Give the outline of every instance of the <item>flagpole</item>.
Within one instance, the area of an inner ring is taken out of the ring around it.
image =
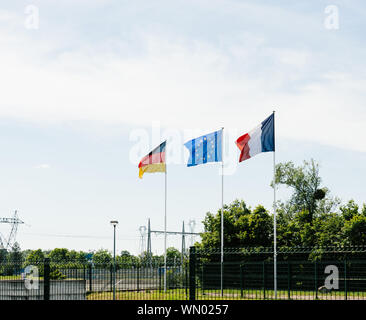
[[[221,296],[223,296],[223,271],[224,251],[224,218],[223,214],[224,200],[223,201],[224,195],[224,127],[222,127],[222,131],[221,142],[222,146],[221,150],[222,154],[221,153],[222,163],[222,197],[221,216],[221,276],[220,280],[221,284]]]
[[[164,292],[166,292],[167,286],[167,244],[166,246],[167,242],[167,162],[165,165],[165,206],[164,225]]]
[[[277,237],[276,216],[276,169],[275,150],[275,146],[274,144],[273,161],[273,177],[274,197],[273,207],[274,213],[274,285],[275,299],[277,299]],[[273,119],[274,131],[274,135],[275,133],[275,119]],[[275,113],[275,111],[273,111],[273,116]]]

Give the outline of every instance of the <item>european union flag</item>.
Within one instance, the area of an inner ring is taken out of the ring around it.
[[[193,139],[185,143],[184,145],[190,152],[190,156],[187,165],[188,167],[206,163],[209,162],[222,162],[222,135],[223,129],[215,132]]]

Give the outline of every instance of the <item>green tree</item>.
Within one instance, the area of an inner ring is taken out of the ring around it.
[[[344,229],[344,233],[346,237],[345,241],[347,244],[356,245],[366,245],[366,217],[362,215],[355,215],[349,220],[345,222]]]
[[[343,216],[337,213],[325,213],[316,219],[314,225],[316,232],[317,245],[321,247],[334,246],[338,246],[344,244],[344,233],[343,228],[345,221]]]
[[[312,223],[314,216],[320,212],[330,212],[336,208],[339,204],[339,198],[334,198],[329,196],[329,190],[324,187],[320,189],[322,180],[319,174],[319,165],[312,158],[310,162],[304,161],[302,166],[295,166],[293,162],[280,163],[276,165],[275,174],[275,180],[276,184],[283,185],[293,189],[292,194],[287,204],[288,209],[292,211],[292,213],[303,211],[303,212],[307,211],[308,213],[307,218],[309,223]]]
[[[355,202],[354,200],[350,200],[346,205],[342,205],[340,208],[341,213],[345,220],[349,221],[350,220],[354,217],[359,215],[359,207]]]
[[[21,262],[23,257],[22,258],[22,253],[19,244],[16,242],[15,242],[8,256],[8,259],[11,261],[17,262]]]
[[[137,257],[133,255],[128,251],[127,250],[123,250],[120,255],[116,257],[116,261],[117,265],[118,266],[122,268],[130,268],[133,266],[138,266],[140,263],[140,259]]]
[[[254,246],[267,246],[271,245],[272,241],[272,236],[273,220],[266,209],[262,206],[258,205],[251,213],[246,215],[242,215],[238,220],[236,227],[238,231],[238,237],[240,241],[243,245]],[[247,227],[243,231],[242,226]]]
[[[130,252],[126,250],[122,250],[120,256],[123,257],[130,257],[131,255],[131,253]]]
[[[316,243],[315,232],[313,225],[309,221],[309,214],[307,210],[302,210],[291,214],[290,216],[280,208],[278,211],[277,220],[277,238],[278,246],[281,247],[306,246],[312,246]]]
[[[44,267],[43,269],[44,263],[45,255],[43,251],[40,249],[36,249],[38,250],[34,250],[30,251],[25,260],[23,268],[29,265],[33,265],[37,267],[38,267],[39,275],[42,276],[43,276]]]
[[[6,261],[7,259],[8,253],[6,249],[2,248],[0,248],[0,264]]]
[[[94,253],[92,260],[95,265],[101,267],[106,267],[110,266],[112,261],[112,257],[111,253],[107,250],[103,249],[100,249]]]
[[[34,250],[30,252],[28,256],[27,255],[25,264],[28,265],[36,265],[44,262],[45,256],[42,250],[40,249],[36,250]]]
[[[74,250],[69,250],[67,254],[67,259],[70,261],[84,263],[88,262],[87,261],[87,254],[85,252],[81,251],[78,252]]]
[[[366,216],[366,205],[364,202],[362,209],[361,210],[361,214],[364,216]]]
[[[138,262],[138,263],[144,266],[148,266],[150,265],[155,266],[159,266],[163,264],[164,262],[164,256],[162,255],[154,255],[153,253],[143,252],[138,258],[137,256]]]
[[[11,275],[19,273],[19,271],[21,268],[23,263],[21,250],[19,245],[16,241],[12,247],[10,252],[8,252],[6,260],[4,262],[2,273],[7,275]]]
[[[68,249],[64,248],[55,248],[49,253],[48,257],[50,258],[50,262],[57,263],[66,263],[69,259],[69,253]]]
[[[167,247],[167,263],[171,264],[174,263],[179,264],[181,259],[181,255],[180,251],[173,247],[169,247],[168,249]],[[164,255],[163,256],[164,258]]]
[[[244,201],[236,200],[229,205],[224,205],[224,247],[231,247],[260,246],[270,246],[272,242],[271,234],[272,235],[273,220],[267,211],[263,206],[258,206],[252,211],[246,205]],[[200,246],[203,248],[219,248],[221,243],[221,210],[217,210],[216,216],[208,211],[203,222],[205,230],[201,235],[202,239]]]

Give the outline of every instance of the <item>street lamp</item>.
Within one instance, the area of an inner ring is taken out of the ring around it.
[[[116,242],[116,226],[118,225],[118,221],[114,220],[113,220],[109,222],[112,225],[114,229],[114,238],[113,255],[114,265],[113,270],[114,268],[113,277],[113,300],[115,300],[116,296],[116,260],[115,256]]]

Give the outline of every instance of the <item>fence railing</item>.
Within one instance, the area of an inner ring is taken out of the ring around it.
[[[223,286],[221,291],[221,267],[219,250],[198,250],[192,246],[189,256],[182,265],[168,262],[166,270],[162,264],[117,264],[115,269],[112,263],[95,263],[83,261],[52,261],[48,259],[40,261],[10,261],[0,262],[0,300],[112,300],[114,288],[117,300],[216,300],[243,299],[247,300],[258,299],[275,299],[274,284],[274,267],[270,251],[256,248],[251,251],[246,248],[225,250],[223,268]],[[299,260],[298,250],[287,250],[285,255],[279,258],[277,264],[277,299],[306,300],[366,300],[366,252],[359,248],[357,252],[350,250],[344,250],[336,257],[333,249],[324,259],[310,260]],[[166,272],[166,290],[163,286]],[[299,257],[304,258],[302,249]]]
[[[188,298],[188,274],[185,265],[167,264],[166,270],[163,265],[117,265],[114,278],[114,269],[112,263],[96,263],[68,261],[53,262],[46,259],[42,261],[35,261],[31,263],[23,261],[9,261],[0,263],[0,300],[108,300],[113,299],[113,289],[116,288],[116,299],[123,300],[178,299],[183,300]],[[164,291],[164,276],[166,271],[166,289]]]
[[[274,275],[273,252],[262,248],[255,248],[251,250],[247,248],[239,248],[226,250],[224,257],[224,262],[221,266],[220,251],[215,249],[205,250],[190,249],[190,299],[194,300],[239,299],[253,300],[273,299],[310,300],[320,299],[329,300],[366,300],[366,259],[359,259],[366,256],[362,248],[352,249],[344,248],[338,251],[321,249],[327,258],[332,254],[333,260],[323,259],[313,261],[307,260],[297,260],[298,256],[304,257],[304,253],[309,255],[310,251],[303,248],[281,251],[287,255],[277,262],[277,291],[275,296],[274,285]],[[222,289],[221,286],[221,267],[223,268]]]

